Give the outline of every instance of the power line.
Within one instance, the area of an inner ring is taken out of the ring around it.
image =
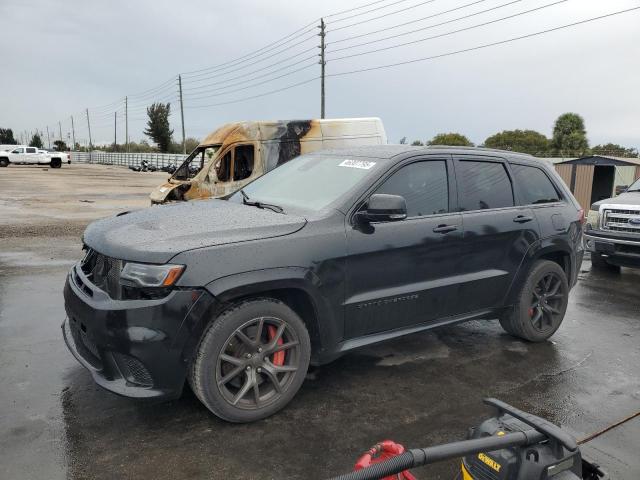
[[[583,20],[536,32],[499,41],[468,48],[431,56],[414,59],[405,61],[348,71],[335,73],[327,75],[329,77],[343,76],[388,68],[431,60],[482,49],[500,45],[538,36],[560,30],[588,23],[621,14],[626,13],[640,9],[640,6],[631,8]]]
[[[182,73],[183,77],[195,77],[207,74],[213,71],[222,70],[245,62],[258,57],[289,42],[298,38],[311,31],[315,30],[317,23],[320,19],[316,19],[311,22],[298,29],[286,36],[272,42],[263,47],[237,58],[212,66],[200,69],[184,72]],[[350,12],[388,1],[389,0],[379,0],[363,5],[327,15],[324,17],[327,18],[337,16]],[[396,3],[400,3],[409,0],[399,0],[386,6],[390,6]],[[361,14],[368,13],[363,11]]]
[[[205,81],[222,76],[224,76],[234,72],[242,70],[251,66],[262,62],[268,59],[278,55],[285,52],[290,49],[285,49],[258,60],[251,64],[242,66],[217,74],[213,74],[209,76],[195,79],[191,79],[190,82],[201,82]],[[306,53],[311,51],[316,50],[317,46],[313,46],[305,49],[295,54],[278,61],[266,66],[252,72],[253,73],[260,71],[285,62],[294,58],[296,58]],[[314,36],[309,38],[315,37],[314,33]]]
[[[487,9],[460,17],[446,21],[434,24],[398,34],[377,39],[331,50],[328,52],[336,52],[380,42],[408,35],[433,28],[476,16],[484,13],[506,7],[522,1],[524,0],[512,0],[512,1]],[[447,35],[467,30],[465,29],[461,29],[454,32],[446,34]],[[495,21],[499,21],[512,17],[506,17]],[[487,22],[488,23],[477,25],[482,26],[494,22]],[[526,13],[536,10],[536,8],[527,12],[523,12]],[[478,26],[474,26],[467,29],[475,28]],[[438,38],[438,36],[428,38]],[[547,8],[546,7],[539,7],[541,8]]]
[[[391,12],[374,17],[356,22],[346,25],[332,29],[327,30],[329,33],[341,30],[372,21],[387,17],[393,15],[422,6],[426,4],[432,3],[437,0],[428,0],[418,4]]]
[[[567,2],[569,0],[559,0],[545,5],[521,12],[489,21],[456,30],[411,41],[358,53],[328,59],[328,61],[336,61],[363,55],[370,54],[415,44],[443,37],[478,28],[527,14]],[[350,48],[354,48],[360,45],[356,45],[356,46],[342,48],[333,51],[344,50]],[[374,42],[366,42],[367,43],[360,44],[365,45]]]
[[[481,3],[488,1],[486,0],[476,0],[476,1],[451,9],[443,11],[430,15],[402,23],[369,32],[364,33],[332,41],[326,43],[329,45],[363,37],[390,30],[439,16],[455,11],[459,10]],[[515,0],[518,1],[523,1],[521,0]]]
[[[387,5],[377,7],[364,12],[362,12],[349,16],[338,19],[331,21],[331,23],[335,23],[339,22],[360,16],[392,6],[398,4],[405,2],[409,0],[397,0]],[[328,18],[335,15],[328,15],[323,18]],[[428,1],[424,3],[429,3]],[[342,12],[345,13],[347,12]]]
[[[203,93],[220,90],[222,88],[230,88],[228,87],[222,87],[211,89],[212,86],[226,84],[233,80],[244,78],[244,80],[239,82],[235,82],[231,87],[269,76],[280,71],[286,70],[300,64],[316,58],[316,54],[308,56],[300,60],[263,74],[247,78],[246,75],[242,75],[226,80],[209,84],[183,89],[186,92],[192,92],[196,90],[203,90],[192,93],[187,93],[187,95],[197,95]]]
[[[144,96],[148,93],[154,91],[159,90],[163,90],[164,88],[163,87],[167,86],[174,83],[175,81],[175,76],[160,84],[155,87],[139,92],[129,95],[127,96],[130,98],[134,98]]]
[[[317,62],[301,67],[290,72],[288,72],[273,78],[231,90],[225,91],[221,93],[206,95],[191,94],[191,96],[185,98],[193,100],[208,98],[226,95],[239,91],[245,90],[251,88],[265,84],[284,77],[288,76],[317,65]],[[217,90],[224,90],[230,87],[222,87]]]
[[[249,81],[271,75],[274,73],[281,71],[300,64],[316,57],[318,55],[314,54],[313,55],[307,56],[295,62],[278,68],[272,71],[256,76],[247,78],[247,76],[270,68],[276,65],[270,65],[250,72],[246,72],[240,75],[223,80],[203,85],[200,85],[182,89],[186,92],[198,90],[203,90],[207,91],[211,86],[220,85],[232,82],[239,79],[244,79],[243,81],[234,83],[234,85],[245,83]]]
[[[310,29],[308,24],[297,31],[305,29],[297,35],[279,44],[283,39],[272,43],[250,54],[210,67],[190,72],[182,73],[183,77],[189,78],[198,77],[212,73],[214,73],[219,70],[224,70],[248,62],[280,47],[314,30],[315,30],[315,21],[313,25]],[[295,44],[286,48],[290,48],[300,44],[315,36],[315,34]]]
[[[303,85],[319,79],[321,77],[318,76],[278,89],[266,92],[252,96],[234,100],[212,104],[206,105],[190,106],[186,105],[185,108],[205,108],[225,105],[242,102],[266,96],[283,91]]]
[[[382,3],[389,0],[379,0],[357,7],[355,7],[338,12],[324,16],[324,18],[328,18],[346,13],[368,7],[377,4]]]

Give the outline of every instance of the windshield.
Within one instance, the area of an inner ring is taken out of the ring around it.
[[[201,171],[205,163],[211,159],[220,148],[222,145],[211,145],[213,146],[201,147],[196,148],[184,161],[177,169],[171,178],[178,180],[190,180]]]
[[[376,165],[380,163],[377,159],[356,159],[344,157],[331,157],[310,154],[295,158],[273,170],[246,186],[243,190],[248,197],[253,201],[318,211],[324,208],[352,189],[375,170]],[[239,192],[230,197],[234,201],[242,202],[242,197]]]
[[[626,190],[630,192],[633,191],[640,191],[640,178],[639,178]]]

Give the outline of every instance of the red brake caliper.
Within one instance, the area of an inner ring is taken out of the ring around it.
[[[280,351],[275,353],[274,352],[272,359],[272,363],[276,366],[280,366],[284,365],[285,357],[285,351]],[[268,330],[268,335],[270,342],[275,336],[278,330],[273,326],[269,325],[267,328]],[[282,336],[277,341],[277,345],[282,345],[283,341]]]

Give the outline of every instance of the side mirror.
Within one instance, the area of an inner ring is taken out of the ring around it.
[[[407,214],[406,201],[402,196],[385,194],[375,194],[370,197],[366,208],[358,213],[358,217],[367,222],[387,222],[407,219]]]

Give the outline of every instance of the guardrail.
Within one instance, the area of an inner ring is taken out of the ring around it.
[[[144,159],[150,164],[154,165],[159,168],[164,167],[171,163],[179,166],[188,155],[178,154],[148,153],[110,153],[93,151],[91,152],[70,152],[72,163],[88,163],[124,166],[139,166]]]

